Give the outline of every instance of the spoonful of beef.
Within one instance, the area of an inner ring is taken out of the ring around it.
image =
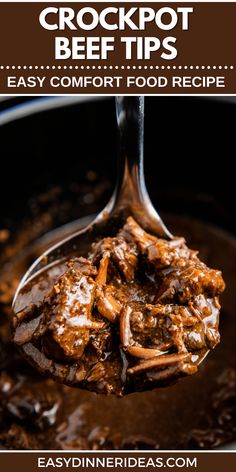
[[[101,393],[113,393],[119,396],[129,393],[168,385],[181,377],[195,373],[208,352],[216,346],[220,338],[218,330],[220,304],[217,296],[224,290],[224,283],[220,271],[208,268],[198,257],[197,252],[188,248],[183,237],[173,237],[169,232],[153,207],[145,187],[143,169],[144,97],[117,97],[116,102],[119,137],[119,166],[117,182],[113,196],[105,208],[88,227],[64,240],[44,253],[28,270],[20,284],[13,302],[14,318],[14,341],[28,360],[41,372],[65,384]]]

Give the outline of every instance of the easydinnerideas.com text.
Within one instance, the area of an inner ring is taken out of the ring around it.
[[[52,457],[37,457],[37,464],[38,468],[78,468],[85,468],[89,469],[94,468],[98,469],[101,468],[133,468],[137,470],[137,468],[197,468],[197,457],[160,457],[131,457],[133,456],[125,457],[87,457]]]

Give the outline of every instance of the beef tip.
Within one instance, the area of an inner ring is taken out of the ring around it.
[[[112,238],[104,238],[103,240],[93,244],[92,249],[90,253],[90,257],[94,263],[99,260],[107,254],[114,265],[122,275],[126,281],[130,281],[134,279],[135,273],[137,267],[138,261],[138,251],[136,245],[132,242],[128,242],[123,238],[122,233],[116,237]]]
[[[212,298],[207,298],[202,295],[198,295],[193,301],[190,305],[196,314],[198,316],[202,318],[203,327],[205,344],[210,349],[214,349],[216,345],[220,342],[219,323],[219,315],[220,305],[217,297]],[[194,344],[191,340],[191,333],[188,333],[189,338],[188,343],[190,340],[189,348],[194,349]],[[199,334],[200,336],[200,329]]]
[[[114,262],[118,267],[120,271],[124,277],[127,281],[133,281],[138,262],[138,253],[137,249],[135,245],[131,243],[127,243],[122,237],[117,237],[112,254],[112,258]]]
[[[178,238],[174,238],[170,241],[150,235],[139,225],[135,221],[132,217],[129,217],[126,223],[120,233],[128,241],[133,241],[138,247],[139,251],[146,254],[148,260],[155,265],[156,269],[161,269],[168,266],[173,265],[178,262],[180,258],[187,260],[196,257],[197,251],[190,250],[186,245],[184,237]]]
[[[139,342],[142,338],[142,334],[144,333],[149,346],[152,342],[152,346],[162,351],[174,347],[179,352],[187,352],[184,342],[184,334],[187,329],[191,328],[192,330],[202,324],[202,320],[197,317],[193,311],[188,307],[173,305],[163,305],[159,304],[155,305],[147,304],[143,312],[139,312],[138,317],[135,312],[133,314],[131,318],[131,325],[134,338]]]
[[[187,326],[184,333],[184,337],[183,337],[186,348],[194,352],[204,348],[209,349],[214,349],[220,341],[220,335],[218,330],[219,324],[219,306],[218,301],[216,297],[212,299],[206,299],[203,295],[199,295],[189,304],[189,308],[192,312],[193,316],[196,315],[197,320],[195,326]]]
[[[89,253],[89,259],[93,264],[97,265],[100,261],[104,255],[108,255],[110,258],[110,255],[113,249],[113,238],[109,237],[99,240],[91,245],[91,249]]]
[[[54,286],[51,293],[47,299],[45,308],[43,312],[47,318],[48,322],[48,329],[51,333],[52,337],[64,352],[66,357],[72,357],[78,359],[82,356],[83,352],[89,341],[91,330],[98,330],[104,327],[104,323],[93,319],[91,312],[93,306],[95,295],[96,285],[94,281],[91,277],[83,275],[80,271],[70,268],[62,275]]]
[[[133,337],[139,342],[144,332],[149,344],[155,345],[161,351],[171,348],[175,348],[177,352],[186,352],[190,350],[199,350],[203,348],[208,348],[212,349],[219,343],[220,339],[218,328],[219,322],[219,303],[217,299],[207,299],[203,296],[199,295],[187,306],[156,304],[158,305],[147,305],[142,313],[134,312],[131,318],[131,322]]]
[[[197,253],[196,251],[191,250],[186,246],[184,238],[175,238],[169,242],[163,239],[159,239],[154,243],[147,247],[147,257],[150,262],[155,265],[156,269],[162,269],[171,266],[175,266],[179,264],[179,260],[182,260],[183,266],[190,259],[196,259]]]
[[[161,273],[162,281],[157,298],[158,301],[164,303],[174,300],[182,304],[187,302],[198,295],[203,294],[210,298],[217,296],[222,293],[225,287],[225,284],[222,277],[221,271],[208,268],[205,264],[195,259],[183,263],[181,258],[177,267],[164,270]]]
[[[89,276],[96,276],[97,274],[97,268],[87,259],[83,257],[79,257],[77,258],[71,259],[67,262],[67,266],[77,271],[78,271],[84,275]]]
[[[135,244],[142,253],[146,251],[149,246],[157,242],[157,238],[154,236],[149,234],[139,225],[138,225],[132,217],[128,217],[126,223],[122,229],[119,233],[126,241],[135,243]]]
[[[21,323],[20,325],[16,327],[16,328],[14,336],[14,342],[18,345],[24,344],[32,339],[36,340],[39,337],[45,332],[46,328],[45,320],[44,319],[44,315],[41,313],[40,315],[33,319],[29,321]]]

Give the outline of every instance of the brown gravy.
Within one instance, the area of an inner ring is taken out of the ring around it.
[[[236,320],[234,311],[236,303],[235,274],[236,243],[234,238],[224,232],[200,222],[174,217],[170,217],[165,220],[172,231],[177,234],[183,234],[192,247],[200,250],[200,256],[208,265],[222,269],[228,290],[223,295],[220,327],[221,335],[221,343],[200,367],[197,375],[189,377],[167,389],[158,389],[148,392],[136,393],[120,399],[113,397],[106,397],[60,385],[37,374],[19,356],[9,342],[10,333],[7,320],[11,315],[6,302],[2,304],[3,315],[1,323],[0,363],[1,367],[0,386],[0,443],[2,448],[21,449],[110,449],[118,448],[127,449],[181,449],[218,447],[235,439],[236,435],[235,419],[236,415],[236,378],[235,341]],[[14,264],[10,270],[10,275],[14,280]]]

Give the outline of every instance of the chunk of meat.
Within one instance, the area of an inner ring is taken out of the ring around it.
[[[134,279],[135,273],[137,267],[138,259],[138,252],[137,248],[135,244],[131,242],[127,242],[121,234],[117,236],[113,238],[106,238],[92,245],[92,250],[90,253],[91,260],[95,262],[108,255],[110,259],[119,272],[124,276],[125,280],[130,281]]]
[[[148,304],[144,307],[142,312],[133,312],[131,316],[131,327],[134,338],[138,343],[144,334],[149,345],[152,341],[152,346],[162,350],[166,346],[173,348],[178,352],[186,352],[192,350],[199,350],[205,347],[213,349],[218,344],[220,340],[218,328],[219,324],[219,303],[217,298],[211,299],[206,299],[203,295],[199,295],[187,306],[155,304],[155,305]]]
[[[85,348],[89,341],[91,330],[99,330],[104,327],[104,323],[93,318],[91,313],[95,297],[96,284],[92,278],[75,269],[71,268],[66,271],[59,279],[52,289],[52,293],[47,298],[45,307],[43,311],[47,318],[48,328],[51,333],[54,340],[62,349],[66,357],[72,357],[78,359],[82,356]]]
[[[75,257],[77,258],[70,259],[67,263],[68,268],[71,268],[81,273],[86,276],[96,276],[98,271],[97,270],[96,266],[95,266],[87,259],[83,257]]]
[[[176,299],[176,301],[182,304],[201,294],[205,294],[209,297],[214,297],[223,292],[225,288],[225,284],[222,277],[221,271],[208,268],[205,264],[199,261],[199,259],[186,261],[182,265],[182,258],[179,262],[172,270],[172,268],[164,270],[160,275],[162,279],[162,283],[157,298],[158,301],[164,303],[169,302]]]
[[[162,269],[170,266],[174,267],[179,264],[180,258],[182,261],[183,267],[190,258],[196,260],[197,252],[189,249],[186,245],[184,238],[175,238],[170,241],[159,239],[154,243],[147,247],[147,257],[150,262],[155,265],[156,269]]]
[[[138,252],[135,245],[131,243],[127,243],[122,237],[117,237],[117,244],[115,244],[112,254],[112,258],[114,262],[118,267],[120,271],[124,276],[127,281],[131,281],[134,279],[138,261]]]
[[[144,252],[146,251],[148,247],[152,244],[154,244],[157,242],[157,238],[153,235],[149,234],[139,225],[136,222],[132,217],[128,217],[126,222],[119,234],[121,236],[127,241],[135,243],[138,247],[139,251]]]
[[[27,322],[22,322],[18,327],[17,325],[16,330],[14,336],[14,342],[18,345],[24,344],[25,343],[33,339],[35,340],[36,339],[44,333],[46,329],[43,313],[38,316],[30,320],[27,320]]]

